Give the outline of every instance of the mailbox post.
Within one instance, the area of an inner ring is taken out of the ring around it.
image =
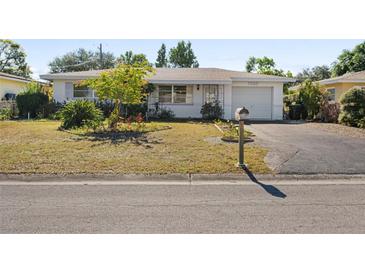
[[[244,162],[244,119],[246,119],[248,117],[249,111],[244,107],[240,108],[237,108],[235,113],[235,117],[238,122],[239,120],[239,158],[238,167],[242,167],[242,168],[246,167],[246,164]]]

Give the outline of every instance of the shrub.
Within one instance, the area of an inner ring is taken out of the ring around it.
[[[0,120],[9,120],[12,116],[12,112],[11,108],[4,108],[0,110]]]
[[[357,124],[359,128],[365,128],[365,118],[363,118],[359,120],[358,124]]]
[[[214,101],[214,102],[205,103],[202,107],[200,113],[202,114],[202,118],[208,120],[212,120],[216,119],[221,118],[223,114],[223,110],[218,101]]]
[[[41,108],[48,103],[48,96],[40,92],[36,92],[38,93],[21,93],[16,96],[16,100],[17,106],[19,110],[19,115],[25,117],[30,113],[30,117],[34,118]]]
[[[127,105],[123,104],[122,107],[122,116],[126,117],[129,116],[136,116],[140,113],[144,115],[146,114],[147,110],[147,103],[142,103],[144,104],[129,104]]]
[[[102,124],[103,118],[102,111],[96,107],[94,103],[89,101],[81,100],[76,100],[66,104],[62,110],[61,109],[60,114],[62,121],[61,128],[68,129],[73,128],[86,127],[95,129]]]
[[[44,119],[44,118],[57,120],[60,119],[59,115],[58,113],[63,106],[63,104],[61,103],[56,102],[53,100],[44,105],[39,108],[37,114],[37,118]]]
[[[338,120],[339,115],[340,111],[340,104],[338,103],[331,103],[327,101],[325,101],[325,102],[321,104],[320,112],[321,114],[321,119],[323,122],[332,123],[336,123]]]
[[[308,113],[307,115],[307,111],[303,104],[294,104],[289,106],[289,119],[294,120],[298,120],[302,119],[303,120],[307,119]]]
[[[103,116],[107,118],[111,115],[114,109],[114,103],[112,101],[106,100],[99,100],[95,102],[96,107],[100,109],[103,113]]]
[[[163,120],[167,120],[171,119],[175,117],[175,115],[173,111],[169,109],[165,109],[163,108],[161,109],[160,110],[160,111],[158,115],[158,118]]]
[[[299,95],[298,92],[296,92],[289,94],[285,95],[283,99],[284,105],[287,108],[289,108],[291,105],[300,103],[299,99]]]
[[[148,116],[151,118],[166,120],[168,120],[174,118],[175,116],[174,112],[172,110],[163,108],[160,107],[159,103],[155,103],[155,109],[150,109],[148,112]]]
[[[365,90],[360,89],[356,88],[353,88],[343,94],[340,100],[341,107],[341,111],[339,117],[339,122],[346,125],[358,127],[362,127],[364,125],[365,113]]]
[[[299,102],[301,102],[304,106],[308,114],[308,118],[310,119],[314,119],[319,112],[322,101],[324,99],[325,93],[320,87],[318,83],[316,84],[309,80],[305,80],[301,85],[298,90],[299,93],[298,98]]]

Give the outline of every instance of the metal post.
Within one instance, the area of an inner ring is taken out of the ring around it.
[[[240,167],[244,167],[245,166],[244,161],[244,120],[240,119],[242,120],[239,120],[239,165]]]

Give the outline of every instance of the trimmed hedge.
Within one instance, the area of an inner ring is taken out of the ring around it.
[[[19,112],[19,115],[23,117],[27,117],[28,113],[30,113],[30,117],[32,118],[36,117],[37,114],[41,109],[44,106],[49,103],[49,97],[45,94],[41,92],[28,92],[26,91],[21,93],[16,96],[16,101]]]

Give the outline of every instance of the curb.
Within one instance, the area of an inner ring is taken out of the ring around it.
[[[166,183],[181,183],[193,184],[193,182],[225,182],[227,183],[252,181],[249,176],[243,173],[241,174],[165,174],[50,174],[0,174],[0,183],[13,181],[22,182],[73,182],[105,181],[114,182],[118,181],[127,182],[149,182],[152,184],[153,182]],[[259,181],[296,181],[331,180],[365,180],[365,174],[258,174],[253,177]]]

